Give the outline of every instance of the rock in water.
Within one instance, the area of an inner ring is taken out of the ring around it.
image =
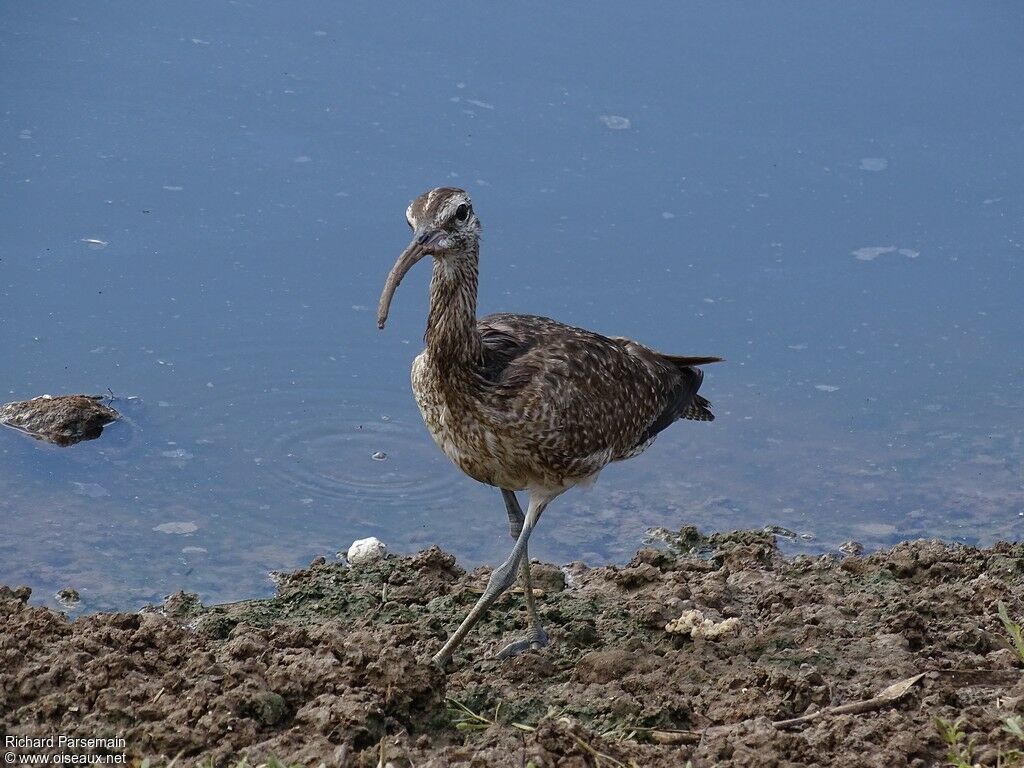
[[[103,396],[78,394],[57,396],[43,395],[24,401],[12,402],[0,406],[0,423],[18,430],[38,439],[43,440],[62,446],[69,446],[81,441],[98,438],[104,427],[120,417],[117,411],[102,403]]]

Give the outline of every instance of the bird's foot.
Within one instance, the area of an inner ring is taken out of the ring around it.
[[[545,647],[549,644],[549,637],[542,627],[538,626],[531,629],[527,636],[518,640],[511,642],[503,648],[496,654],[495,658],[500,659],[505,659],[513,657],[522,653],[528,650],[538,650]]]

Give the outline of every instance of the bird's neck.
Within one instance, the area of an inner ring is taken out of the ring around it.
[[[482,363],[483,350],[482,341],[477,327],[476,310],[478,283],[478,253],[474,251],[456,256],[435,259],[430,287],[430,304],[426,331],[424,337],[432,361],[442,373],[455,374],[473,370]]]

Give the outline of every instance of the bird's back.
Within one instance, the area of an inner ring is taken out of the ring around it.
[[[480,372],[480,410],[497,434],[517,442],[549,475],[567,480],[589,476],[610,462],[628,458],[643,451],[660,431],[679,419],[713,420],[708,401],[697,394],[703,376],[697,365],[719,359],[665,356],[630,339],[608,337],[535,315],[493,314],[480,320],[478,326],[484,346],[484,359]]]

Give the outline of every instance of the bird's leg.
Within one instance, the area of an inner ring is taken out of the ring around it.
[[[521,569],[529,623],[527,635],[523,638],[510,643],[500,650],[496,657],[500,659],[509,658],[530,649],[537,650],[548,645],[549,638],[540,621],[537,611],[535,598],[533,592],[528,550],[524,547]]]
[[[433,662],[443,669],[463,639],[500,595],[512,585],[527,547],[529,537],[541,514],[553,497],[531,495],[530,502],[522,529],[508,558],[492,572],[484,592],[456,631],[448,640],[439,652],[433,656]]]
[[[522,511],[517,498],[513,491],[502,489],[501,491],[506,507],[509,523],[509,527],[510,535],[513,540],[517,540],[522,531],[525,519],[525,515]]]
[[[519,654],[531,648],[535,650],[546,646],[549,639],[539,620],[532,585],[528,548],[524,545],[521,566],[521,572],[529,622],[527,636],[507,645],[497,654],[497,658],[503,659]],[[512,537],[517,538],[522,529],[525,518],[514,492],[502,488],[502,494],[505,501]]]

